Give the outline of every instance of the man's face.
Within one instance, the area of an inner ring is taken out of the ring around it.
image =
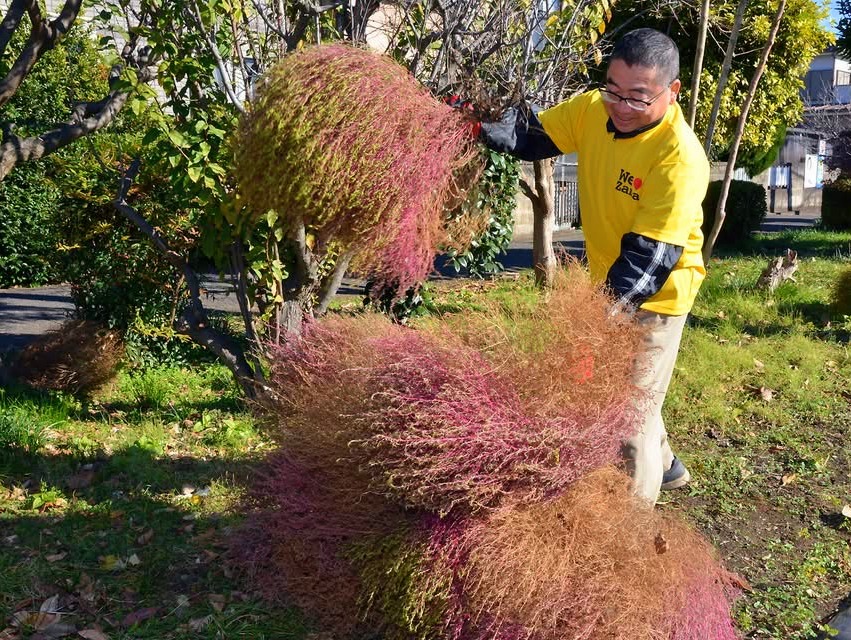
[[[658,78],[656,67],[629,66],[623,60],[617,59],[610,62],[607,72],[606,89],[626,98],[631,98],[653,102],[643,111],[635,110],[622,101],[614,103],[604,102],[606,110],[616,129],[623,133],[628,133],[657,121],[664,116],[669,106],[675,102],[681,85],[678,79],[667,85],[669,78]]]

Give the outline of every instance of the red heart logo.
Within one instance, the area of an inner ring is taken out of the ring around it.
[[[643,183],[641,179],[639,178],[635,178],[633,184],[633,185],[636,190],[641,188],[641,187]]]

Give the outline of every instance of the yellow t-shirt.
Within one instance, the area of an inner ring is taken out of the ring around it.
[[[641,305],[642,309],[668,315],[682,315],[690,311],[705,273],[701,250],[703,243],[701,227],[703,216],[701,204],[708,186],[709,166],[704,150],[684,118],[678,104],[671,105],[659,125],[632,137],[616,138],[606,127],[608,116],[599,93],[595,89],[539,113],[538,117],[546,133],[563,153],[578,152],[579,201],[590,271],[593,278],[602,282],[620,253],[621,237],[630,232],[663,242],[684,247],[683,253],[660,290]]]

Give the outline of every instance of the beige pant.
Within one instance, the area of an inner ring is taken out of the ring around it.
[[[661,411],[673,372],[687,315],[671,316],[639,310],[636,315],[639,324],[647,330],[643,354],[638,360],[633,380],[638,387],[648,392],[647,402],[642,406],[638,433],[623,444],[623,454],[628,471],[632,477],[634,493],[654,504],[658,498],[664,470],[670,468],[674,455],[669,445]]]

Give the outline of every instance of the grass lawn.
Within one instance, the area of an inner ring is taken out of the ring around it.
[[[55,637],[62,632],[97,639],[255,638],[259,639],[320,637],[322,629],[310,629],[297,612],[264,603],[222,563],[223,541],[240,516],[233,509],[253,468],[272,446],[240,401],[227,371],[213,364],[188,368],[161,368],[122,374],[88,401],[12,388],[0,390],[0,640]],[[723,560],[751,584],[734,612],[745,637],[793,640],[816,637],[820,622],[851,594],[851,517],[842,513],[851,503],[851,319],[830,313],[830,286],[842,269],[851,267],[851,233],[798,232],[756,239],[749,255],[725,256],[713,261],[686,333],[665,415],[674,448],[690,469],[694,480],[686,490],[664,494],[660,509],[682,513],[714,542]],[[527,273],[516,278],[489,282],[452,281],[431,287],[430,313],[457,313],[488,296],[509,304],[535,296]],[[753,289],[768,258],[789,246],[801,254],[796,283],[785,283],[772,295]],[[58,606],[67,614],[58,618],[49,612]]]

